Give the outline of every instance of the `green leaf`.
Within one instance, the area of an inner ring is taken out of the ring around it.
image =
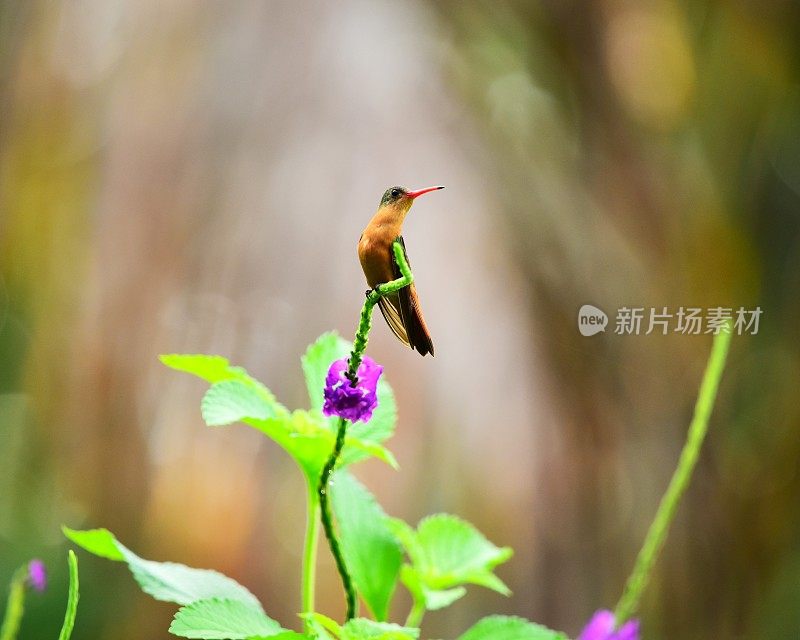
[[[68,553],[69,581],[68,602],[64,620],[59,636],[59,640],[69,640],[73,630],[76,617],[79,597],[79,582],[77,558],[74,552],[70,549]]]
[[[396,624],[383,622],[377,622],[363,618],[357,618],[347,622],[341,629],[340,640],[416,640],[419,636],[419,629],[404,627]]]
[[[457,640],[568,640],[568,636],[563,633],[554,631],[542,626],[517,617],[495,615],[484,618],[460,636]]]
[[[328,370],[333,361],[348,356],[350,348],[347,342],[340,337],[334,332],[323,333],[314,343],[312,343],[307,349],[301,360],[302,365],[312,410],[321,411],[324,403],[323,393]]]
[[[312,412],[321,412],[323,404],[323,393],[327,372],[332,362],[338,359],[348,357],[352,349],[352,344],[342,338],[335,333],[331,332],[322,335],[309,347],[301,360],[308,390]],[[393,434],[397,417],[396,403],[391,387],[382,375],[378,383],[377,390],[378,404],[369,422],[357,422],[348,426],[348,434],[362,442],[374,445],[379,445],[387,440]],[[346,448],[342,455],[342,466],[362,460],[376,453],[365,448]],[[332,417],[327,419],[329,430],[335,434],[339,418]],[[384,460],[395,466],[393,458]]]
[[[379,446],[393,435],[397,419],[397,412],[396,403],[392,389],[382,375],[378,382],[377,389],[378,404],[369,422],[356,422],[349,425],[348,430],[349,436],[388,452]],[[348,465],[365,459],[371,455],[376,455],[372,450],[366,449],[358,450],[353,448],[343,450],[342,459],[342,465]],[[338,420],[330,417],[330,427],[334,434]],[[385,461],[393,466],[397,466],[396,462]]]
[[[276,400],[273,394],[260,382],[249,375],[245,369],[231,365],[226,358],[214,355],[196,355],[170,354],[160,356],[160,361],[170,368],[192,374],[211,383],[213,389],[218,383],[235,382],[239,385],[224,385],[208,398],[204,398],[203,410],[211,412],[212,418],[217,410],[215,405],[219,404],[220,417],[238,412],[241,416],[226,423],[219,422],[209,426],[218,426],[239,420],[243,417],[264,418],[275,416],[284,416],[288,414],[288,410]]]
[[[272,637],[285,631],[278,623],[267,616],[259,605],[232,599],[211,598],[195,601],[179,609],[169,629],[170,633],[185,638],[200,638],[210,640],[244,640],[254,637]]]
[[[229,361],[224,357],[216,355],[194,354],[167,354],[159,356],[160,361],[170,368],[192,374],[212,384],[221,381],[234,379],[245,380],[253,380],[244,369],[230,365]]]
[[[312,346],[302,360],[310,390],[313,384],[320,384],[318,403],[312,398],[313,411],[296,411],[291,413],[279,403],[265,386],[250,376],[243,368],[231,366],[227,359],[219,356],[174,354],[161,356],[162,363],[174,369],[190,373],[210,382],[211,386],[203,398],[201,405],[203,418],[209,426],[220,426],[239,421],[255,428],[272,439],[292,456],[311,483],[315,483],[334,445],[337,425],[336,420],[324,417],[320,412],[324,379],[331,361],[343,350],[346,356],[349,347],[346,342],[334,334],[325,334]],[[378,391],[379,405],[368,424],[358,423],[349,426],[344,448],[339,465],[343,466],[373,456],[396,468],[397,464],[392,454],[381,444],[393,431],[396,414],[394,399],[388,385],[379,383]]]
[[[212,570],[198,569],[171,562],[158,562],[142,559],[117,540],[112,533],[104,529],[78,531],[63,527],[64,534],[77,545],[92,553],[109,559],[125,561],[142,590],[158,600],[186,605],[198,600],[217,598],[236,600],[260,607],[259,602],[252,593],[231,578]]]
[[[337,471],[332,480],[332,500],[341,538],[341,544],[345,559],[359,593],[377,620],[383,621],[387,620],[389,604],[396,586],[402,560],[402,553],[399,543],[388,527],[387,516],[370,492],[346,471]]]
[[[65,536],[79,546],[93,554],[110,560],[119,561],[125,561],[125,557],[119,549],[117,540],[111,532],[103,528],[79,531],[62,526],[62,530]]]
[[[411,566],[407,564],[401,568],[401,580],[414,597],[415,602],[423,602],[426,610],[432,611],[444,608],[452,604],[466,594],[466,589],[462,586],[449,589],[432,589],[426,586],[421,580],[417,571]]]
[[[270,437],[293,457],[312,484],[316,484],[323,468],[335,444],[335,433],[330,430],[326,419],[319,414],[297,409],[287,420],[269,420],[243,419],[245,423],[258,429]],[[342,458],[346,458],[351,451],[366,452],[361,457],[372,455],[396,467],[395,459],[386,449],[374,443],[364,441],[348,433],[345,439],[345,445]]]
[[[422,519],[416,531],[401,520],[393,519],[390,524],[393,532],[403,545],[421,584],[432,590],[446,590],[468,583],[484,586],[505,595],[510,593],[509,589],[492,571],[497,565],[508,560],[513,553],[509,547],[497,548],[469,523],[455,516],[444,514],[439,514]]]
[[[249,418],[264,420],[278,416],[274,400],[270,401],[253,386],[238,380],[226,380],[212,385],[201,400],[201,413],[206,424],[210,426],[225,426]]]

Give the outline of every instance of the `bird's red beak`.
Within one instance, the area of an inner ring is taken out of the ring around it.
[[[436,190],[440,190],[444,188],[444,186],[434,186],[426,188],[415,191],[409,191],[406,195],[412,200],[422,195]]]

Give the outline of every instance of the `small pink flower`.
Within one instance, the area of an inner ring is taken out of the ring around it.
[[[639,621],[634,619],[628,621],[619,628],[615,630],[616,621],[613,612],[606,610],[599,610],[594,614],[581,633],[577,640],[639,640]]]
[[[42,592],[45,590],[47,583],[47,575],[44,563],[41,560],[36,559],[29,561],[28,568],[28,583],[37,591]]]

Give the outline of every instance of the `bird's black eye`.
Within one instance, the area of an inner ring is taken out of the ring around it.
[[[391,190],[391,195],[393,198],[397,198],[400,194],[400,190],[395,188]]]

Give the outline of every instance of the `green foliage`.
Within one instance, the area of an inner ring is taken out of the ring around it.
[[[112,533],[103,528],[87,531],[76,531],[63,526],[64,535],[76,544],[88,551],[102,557],[126,562],[131,572],[143,591],[158,600],[186,605],[199,600],[214,598],[235,600],[260,607],[258,601],[252,593],[234,580],[215,571],[188,567],[184,565],[170,562],[158,562],[142,559],[119,542]],[[117,554],[112,553],[111,548],[116,548]]]
[[[192,354],[168,354],[160,356],[162,363],[173,369],[192,374],[212,384],[228,380],[238,380],[248,385],[263,386],[248,375],[243,368],[232,366],[226,358],[216,355]],[[274,401],[274,397],[268,390],[264,389],[266,392],[265,396]]]
[[[490,542],[469,523],[455,516],[444,514],[439,514],[422,519],[416,531],[398,518],[391,521],[392,530],[403,545],[411,561],[403,570],[403,581],[413,594],[423,594],[425,602],[433,605],[425,608],[441,608],[461,597],[463,592],[453,589],[465,584],[474,584],[486,587],[505,595],[510,595],[509,588],[491,571],[498,565],[509,559],[513,552],[509,547],[499,548]]]
[[[331,363],[335,360],[347,357],[353,345],[333,332],[322,334],[308,349],[302,358],[302,365],[308,390],[312,413],[321,413],[323,402],[323,392],[327,373]],[[349,425],[348,432],[350,437],[369,444],[378,444],[384,442],[393,435],[397,418],[396,404],[393,392],[385,377],[381,376],[377,388],[378,404],[369,422],[357,422]],[[339,466],[348,465],[375,454],[366,449],[359,449],[346,446]],[[329,431],[335,435],[338,419],[334,417],[323,418],[328,424]],[[396,467],[396,462],[392,459],[386,461]]]
[[[414,628],[406,627],[391,623],[373,621],[365,618],[356,618],[349,621],[345,625],[340,625],[330,618],[318,613],[306,615],[318,640],[416,640],[419,636],[419,630]]]
[[[441,609],[451,605],[466,594],[466,588],[462,586],[446,589],[434,589],[429,587],[422,581],[418,572],[410,565],[407,564],[402,566],[401,575],[401,580],[411,594],[415,602],[419,603],[427,610],[433,611]]]
[[[357,590],[376,619],[356,618],[342,624],[311,610],[303,615],[306,634],[287,630],[267,615],[252,593],[232,579],[214,571],[143,559],[124,546],[106,529],[78,531],[64,527],[64,534],[76,544],[101,557],[126,563],[141,589],[156,599],[180,604],[169,631],[183,638],[217,640],[418,640],[418,624],[425,611],[446,607],[465,595],[465,584],[477,584],[507,595],[510,591],[492,570],[511,556],[511,549],[497,547],[467,522],[444,513],[423,519],[416,530],[400,520],[388,518],[371,493],[342,467],[372,456],[396,466],[396,460],[381,444],[393,434],[397,411],[391,389],[383,378],[378,385],[379,404],[369,422],[349,425],[344,448],[330,487],[343,556]],[[334,447],[338,420],[322,415],[324,381],[332,361],[346,357],[353,346],[333,333],[327,333],[309,347],[302,359],[311,409],[291,411],[278,402],[267,387],[222,357],[201,355],[166,355],[161,358],[166,366],[198,376],[211,384],[201,403],[202,419],[214,428],[240,421],[260,430],[288,452],[302,470],[312,491],[316,488],[323,467]],[[561,640],[567,637],[517,618],[494,616],[480,621],[458,640]],[[415,599],[406,627],[387,622],[390,603],[400,578]],[[313,575],[315,546],[305,560],[304,580]],[[309,503],[311,517],[318,515],[313,493]],[[75,564],[74,600],[77,604],[77,568]],[[313,602],[313,580],[310,598],[304,598],[304,604]],[[411,561],[403,566],[403,550]]]
[[[112,533],[106,529],[102,528],[89,530],[74,530],[64,526],[63,525],[62,530],[65,536],[84,549],[97,556],[116,561],[125,561],[125,556],[120,549],[121,545]]]
[[[108,559],[125,562],[142,590],[156,599],[183,605],[176,614],[169,631],[181,637],[214,640],[308,640],[308,636],[288,631],[266,615],[261,605],[252,593],[232,579],[212,570],[197,569],[170,562],[158,562],[142,559],[117,540],[112,533],[105,529],[78,531],[63,527],[65,536],[89,552]],[[77,564],[75,564],[75,604],[77,604]],[[69,598],[72,603],[72,585]]]
[[[180,608],[168,630],[175,635],[187,638],[199,638],[211,640],[245,640],[249,638],[271,638],[286,631],[278,623],[267,616],[259,605],[232,599],[212,598],[195,601]]]
[[[8,599],[0,630],[0,640],[16,640],[24,613],[26,591],[30,587],[29,564],[25,564],[17,569],[13,575],[9,589]],[[68,551],[69,587],[67,605],[63,623],[59,635],[59,640],[69,640],[73,630],[75,622],[79,597],[79,581],[77,559],[73,551]]]
[[[68,602],[64,620],[59,636],[59,640],[69,640],[73,630],[76,617],[79,597],[79,582],[77,558],[74,552],[70,549],[68,552],[69,582]]]
[[[331,482],[333,503],[345,559],[359,593],[377,620],[383,621],[387,620],[389,604],[396,586],[402,561],[402,552],[399,544],[389,528],[387,516],[370,492],[346,471],[338,471]]]
[[[310,411],[299,410],[291,412],[276,400],[268,388],[253,378],[242,368],[230,365],[226,359],[219,356],[174,354],[161,356],[162,362],[169,367],[198,376],[212,384],[200,403],[203,420],[210,426],[222,426],[238,422],[243,422],[257,429],[272,439],[292,456],[305,475],[311,486],[315,484],[335,442],[336,422],[322,415],[322,392],[327,371],[332,361],[347,354],[351,345],[335,334],[327,333],[310,346],[302,361],[312,407]],[[378,387],[379,403],[370,422],[351,425],[346,439],[340,467],[373,456],[396,468],[397,464],[393,455],[381,444],[392,435],[396,419],[396,409],[393,394],[388,384],[382,380]]]
[[[522,618],[496,615],[484,618],[460,636],[457,640],[568,640],[568,636],[563,633],[554,631],[540,625],[532,623]]]
[[[285,416],[285,410],[278,412],[276,403],[267,401],[254,387],[239,380],[226,380],[212,385],[201,401],[201,412],[204,420],[208,426],[225,426],[244,419],[251,418],[259,420],[266,420],[280,416]]]
[[[363,618],[356,618],[346,623],[342,628],[342,632],[340,636],[340,640],[402,640],[411,639],[416,640],[419,636],[419,630],[414,628],[404,627],[396,624],[383,622],[377,622]]]
[[[333,361],[347,356],[349,350],[348,343],[334,332],[323,333],[313,344],[309,345],[305,353],[301,358],[301,362],[312,410],[321,412],[324,402],[323,393],[328,369]]]

